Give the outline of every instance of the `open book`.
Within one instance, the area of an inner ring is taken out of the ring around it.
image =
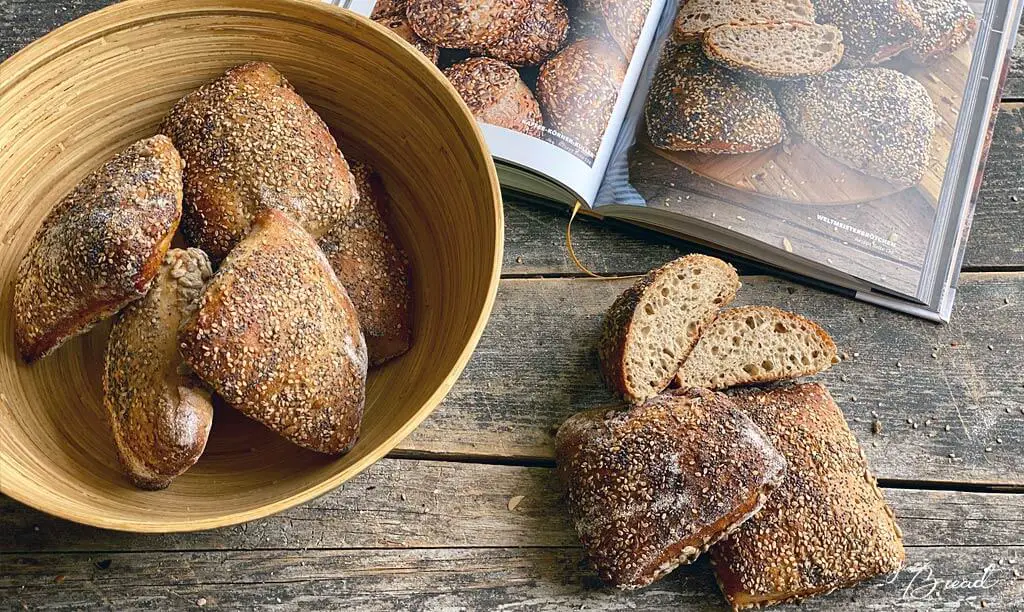
[[[535,198],[677,235],[733,253],[870,302],[937,321],[948,320],[992,124],[1024,0],[523,0],[326,0],[372,17],[407,39],[439,65],[479,119],[506,189]]]

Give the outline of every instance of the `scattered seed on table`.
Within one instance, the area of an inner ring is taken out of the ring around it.
[[[992,447],[986,447],[983,451],[987,453],[992,452]]]
[[[989,351],[993,351],[994,350],[994,346],[992,345],[988,345],[987,347]]]
[[[951,428],[948,424],[944,426],[944,431],[949,432]]]
[[[872,424],[872,434],[879,435],[882,431],[882,424],[880,420],[875,420]]]
[[[1002,438],[997,438],[996,441],[996,443],[1000,445],[1004,443],[1003,442]]]

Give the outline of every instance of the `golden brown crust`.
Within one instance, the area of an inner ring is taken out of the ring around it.
[[[627,61],[631,60],[642,29],[651,8],[651,0],[600,0],[601,10],[610,33]]]
[[[863,455],[840,410],[824,386],[817,384],[802,384],[764,392],[747,393],[735,396],[736,405],[764,430],[772,444],[786,457],[789,473],[760,513],[711,550],[716,572],[726,597],[736,607],[767,605],[829,592],[881,574],[895,572],[905,559],[900,530],[871,473]]]
[[[191,245],[204,249],[214,261],[222,259],[247,233],[257,213],[269,207],[287,212],[317,238],[351,211],[357,197],[350,169],[323,120],[310,108],[278,71],[268,64],[257,62],[235,67],[216,80],[187,95],[175,105],[161,127],[161,132],[171,137],[187,164],[184,177],[185,207],[182,228]]]
[[[35,235],[19,267],[14,292],[15,342],[22,356],[28,363],[41,358],[70,338],[87,331],[99,321],[112,315],[129,303],[144,296],[157,272],[181,218],[182,186],[182,160],[167,137],[158,136],[134,143],[87,177],[50,212]]]
[[[104,401],[119,457],[129,479],[140,488],[154,490],[166,488],[173,479],[194,465],[204,451],[212,423],[213,411],[209,393],[185,367],[178,350],[178,329],[182,321],[194,311],[205,283],[213,274],[206,254],[197,249],[174,250],[168,252],[150,290],[143,299],[133,303],[120,313],[112,328],[105,358],[104,381]]]
[[[539,65],[560,49],[566,39],[569,28],[569,13],[562,0],[537,0],[532,2],[526,18],[507,36],[492,45],[471,49],[472,52],[489,56],[517,67]]]
[[[435,45],[425,40],[418,36],[409,23],[403,11],[402,13],[378,16],[374,16],[373,20],[387,27],[399,36],[411,44],[432,63],[437,64],[440,56],[439,48]]]
[[[407,14],[410,24],[420,37],[440,47],[466,49],[494,44],[510,35],[529,13],[531,0],[407,0]]]
[[[594,156],[600,146],[626,74],[627,62],[618,49],[608,42],[598,39],[586,39],[573,43],[543,65],[537,80],[537,95],[546,123],[580,154],[589,157]]]
[[[271,209],[258,214],[250,234],[233,249],[203,293],[197,311],[185,323],[179,338],[183,360],[232,406],[299,445],[323,453],[336,454],[348,451],[357,440],[363,407],[367,364],[366,347],[351,300],[312,237],[287,215]]]
[[[539,138],[542,134],[543,117],[538,103],[532,92],[522,80],[516,70],[503,62],[490,58],[477,57],[469,59],[454,65],[445,70],[445,74],[477,119],[483,122],[517,131]]]
[[[371,167],[364,163],[352,160],[351,164],[360,196],[357,206],[346,220],[328,232],[318,243],[355,306],[366,342],[371,365],[377,366],[406,352],[411,345],[411,299],[409,263],[405,253],[395,242],[385,220],[390,202],[381,179]]]
[[[603,580],[624,590],[647,586],[682,563],[689,563],[709,546],[756,512],[763,505],[766,495],[786,470],[783,459],[766,441],[761,431],[724,395],[702,391],[691,393],[659,396],[627,412],[605,407],[573,416],[562,426],[556,437],[556,456],[559,474],[566,486],[570,514],[587,554]]]

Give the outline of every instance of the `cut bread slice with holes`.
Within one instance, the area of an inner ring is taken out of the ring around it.
[[[612,306],[605,317],[599,348],[601,370],[609,389],[631,403],[638,404],[658,394],[666,388],[697,342],[703,330],[713,322],[720,309],[732,301],[741,285],[734,267],[718,259],[701,255],[689,255],[676,260],[649,273],[620,296]]]
[[[834,68],[842,59],[844,50],[841,31],[834,26],[801,21],[779,23],[743,24],[726,24],[709,29],[703,36],[703,50],[708,58],[729,68],[755,76],[776,80],[802,78],[822,74]]]
[[[676,383],[682,388],[704,388],[719,390],[737,386],[786,380],[815,374],[827,369],[837,362],[837,348],[831,336],[817,324],[801,316],[764,305],[731,309],[724,312],[708,328],[681,367],[676,377]]]

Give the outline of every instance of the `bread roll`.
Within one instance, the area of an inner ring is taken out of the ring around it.
[[[581,413],[566,421],[555,436],[558,471],[566,487],[570,515],[589,558],[603,581],[622,589],[642,588],[669,573],[680,564],[690,563],[710,545],[733,530],[761,508],[770,490],[781,480],[785,470],[783,458],[767,442],[762,432],[723,395],[702,391],[695,394],[659,396],[627,412],[607,408]]]
[[[913,42],[924,37],[924,27],[921,15],[910,0],[814,0],[818,23],[835,25],[842,31],[846,48],[843,63],[844,67],[859,67],[881,63],[912,46]]]
[[[978,21],[972,9],[965,0],[909,0],[921,16],[923,24],[923,36],[914,39],[908,52],[911,59],[920,63],[928,63],[951,53],[968,41],[977,30]]]
[[[673,38],[680,44],[699,43],[708,30],[717,26],[729,24],[744,25],[788,22],[795,21],[814,22],[816,15],[811,0],[686,0],[680,8],[673,26]]]
[[[269,64],[257,62],[232,68],[222,77],[187,95],[173,107],[160,130],[172,138],[186,163],[184,180],[186,207],[182,227],[189,243],[204,250],[214,260],[221,260],[249,230],[256,216],[265,208],[284,210],[317,238],[343,218],[354,206],[356,195],[353,178],[347,164],[322,119],[301,98],[282,75]]]
[[[556,144],[569,146],[578,156],[589,158],[596,156],[616,103],[626,74],[627,64],[618,49],[605,41],[594,39],[585,39],[572,44],[542,66],[537,82],[537,95],[547,126],[557,133],[551,136]]]
[[[370,364],[376,366],[404,353],[409,349],[411,341],[411,301],[409,264],[406,255],[396,243],[385,219],[390,205],[389,198],[379,175],[367,164],[353,160],[351,164],[360,197],[355,209],[345,221],[332,229],[318,242],[354,305],[366,342]]]
[[[620,49],[627,61],[631,60],[644,24],[650,12],[652,4],[651,0],[600,0],[600,5],[608,30]]]
[[[445,74],[477,119],[482,122],[517,131],[538,138],[543,135],[543,118],[537,101],[529,87],[524,83],[515,69],[504,63],[491,58],[471,58],[446,69]]]
[[[474,53],[486,55],[517,67],[530,66],[540,64],[560,49],[566,39],[569,27],[568,11],[562,0],[533,0],[525,19],[507,36],[493,44],[472,49]]]
[[[104,401],[120,461],[130,481],[142,489],[161,490],[197,462],[205,448],[212,424],[213,410],[209,393],[184,365],[178,349],[178,330],[183,320],[193,313],[205,283],[213,274],[206,254],[197,249],[174,249],[168,252],[150,290],[144,298],[131,304],[118,315],[112,328],[106,352],[103,384]]]
[[[167,137],[158,136],[134,143],[82,180],[46,217],[34,236],[18,268],[13,300],[15,344],[25,361],[32,362],[48,354],[67,340],[88,330],[96,324],[146,294],[176,231],[182,212],[182,159]]]
[[[787,22],[756,24],[726,24],[709,29],[704,35],[702,48],[708,58],[728,68],[754,76],[777,80],[801,78],[822,74],[834,68],[842,60],[844,49],[841,32],[835,26],[804,22],[791,21]]]
[[[312,237],[283,212],[269,209],[257,215],[251,233],[233,249],[202,294],[197,311],[185,322],[180,334],[181,353],[186,363],[233,407],[299,445],[321,453],[336,454],[347,452],[357,440],[364,403],[367,365],[366,347],[351,300]]]
[[[690,353],[704,329],[713,322],[720,308],[732,301],[740,286],[736,271],[722,260],[701,255],[689,255],[671,262],[649,273],[622,294],[612,305],[605,317],[598,347],[601,370],[609,389],[631,403],[641,403],[665,389]]]
[[[532,0],[408,0],[407,16],[411,25],[420,37],[440,47],[466,49],[491,45],[508,37],[529,14]]]
[[[727,600],[738,609],[801,599],[851,585],[871,577],[896,571],[905,559],[902,534],[871,473],[863,455],[840,410],[826,389],[821,384],[805,384],[763,392],[753,392],[735,396],[736,403],[766,434],[769,440],[786,458],[789,473],[758,514],[712,549],[713,566]]]
[[[377,22],[387,27],[400,37],[410,43],[432,63],[437,64],[440,56],[439,48],[435,45],[419,37],[408,22],[406,17],[403,12],[402,14],[380,16],[372,18]]]

